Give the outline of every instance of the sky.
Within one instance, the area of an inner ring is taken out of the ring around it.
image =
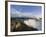
[[[29,16],[33,15],[31,16],[41,17],[42,15],[41,8],[42,10],[41,6],[34,6],[22,5],[11,5],[11,14],[16,14],[17,13],[21,15]]]

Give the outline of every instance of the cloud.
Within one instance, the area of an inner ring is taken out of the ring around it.
[[[12,17],[20,17],[24,16],[29,17],[34,17],[38,18],[42,16],[43,15],[38,14],[34,14],[34,12],[22,12],[18,11],[15,9],[14,9],[11,14]],[[14,12],[14,10],[15,10],[15,11]]]

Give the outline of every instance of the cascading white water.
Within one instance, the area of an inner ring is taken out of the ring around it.
[[[30,20],[25,20],[24,22],[27,26],[37,28],[38,30],[42,30],[42,22],[38,21],[37,21],[34,19],[28,19]]]

